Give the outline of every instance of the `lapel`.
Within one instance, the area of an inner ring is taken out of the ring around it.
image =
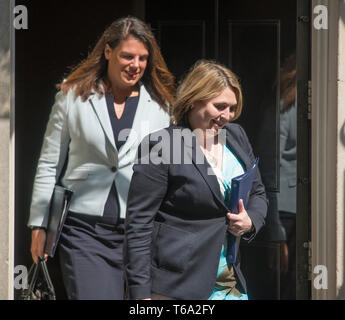
[[[151,111],[150,105],[152,98],[146,90],[144,85],[140,82],[140,91],[138,104],[135,116],[134,117],[133,124],[128,136],[127,140],[124,145],[120,148],[119,153],[119,158],[122,158],[133,145],[135,143],[142,140],[141,139],[145,136],[150,133],[149,126],[148,128],[150,117],[150,109]]]
[[[93,109],[96,114],[98,119],[107,138],[116,153],[117,151],[120,159],[129,150],[132,145],[141,138],[137,135],[146,136],[149,132],[149,128],[143,124],[149,123],[150,115],[149,108],[146,106],[151,102],[151,98],[146,90],[143,84],[140,84],[140,92],[138,104],[136,113],[133,121],[133,125],[130,131],[129,135],[125,144],[118,151],[115,144],[113,132],[110,120],[106,103],[105,95],[100,95],[95,93],[88,99]]]
[[[228,211],[224,203],[223,199],[221,195],[219,184],[217,178],[214,174],[209,174],[212,170],[210,165],[204,156],[204,161],[199,161],[198,153],[204,155],[201,149],[198,141],[195,135],[188,126],[185,127],[181,127],[181,129],[189,129],[184,132],[188,132],[192,136],[187,138],[186,140],[184,135],[182,135],[182,139],[185,146],[184,150],[189,153],[188,156],[192,158],[193,163],[211,190],[215,197],[218,201],[220,205]],[[225,127],[226,133],[226,142],[236,156],[245,166],[244,170],[248,170],[251,166],[250,160],[247,154],[243,150],[238,142],[231,133],[231,124]]]
[[[89,99],[90,104],[91,104],[93,109],[96,114],[99,121],[106,136],[111,145],[117,153],[117,149],[115,144],[113,132],[109,116],[106,102],[105,95],[100,95],[96,93],[94,93]]]
[[[224,204],[221,193],[219,184],[216,175],[212,173],[213,171],[202,151],[199,143],[197,138],[190,128],[187,128],[182,136],[183,143],[185,147],[183,150],[188,153],[187,157],[192,159],[193,164],[197,169],[217,200],[218,200],[219,204],[228,211]],[[181,127],[185,130],[186,128]]]

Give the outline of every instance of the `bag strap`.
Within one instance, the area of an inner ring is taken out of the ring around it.
[[[38,277],[40,268],[42,269],[43,273],[44,279],[47,285],[47,290],[48,288],[51,300],[56,300],[56,296],[54,287],[50,277],[46,263],[46,262],[43,257],[39,257],[39,261],[37,263],[33,263],[29,271],[28,276],[29,278],[32,273],[32,277],[29,286],[28,292],[33,292],[33,290],[36,284]]]
[[[37,280],[39,272],[39,263],[33,263],[29,271],[28,278],[29,278],[32,273],[32,275],[31,280],[29,286],[29,291],[27,292],[32,292]]]
[[[40,261],[41,266],[44,276],[45,280],[47,284],[48,289],[52,297],[52,300],[54,300],[56,299],[55,290],[49,274],[48,269],[46,263],[47,262],[43,259],[41,260]]]

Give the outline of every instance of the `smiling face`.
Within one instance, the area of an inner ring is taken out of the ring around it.
[[[189,112],[188,117],[189,123],[192,129],[192,130],[199,129],[204,131],[209,130],[211,131],[207,131],[214,135],[218,135],[218,130],[221,129],[231,121],[235,117],[235,113],[237,105],[237,101],[236,96],[234,92],[231,88],[227,87],[216,97],[208,100],[195,102]]]
[[[129,37],[128,39],[120,41],[118,45],[113,50],[107,43],[104,53],[105,57],[108,61],[108,68],[107,72],[108,78],[113,86],[123,89],[127,89],[137,84],[144,74],[148,61],[149,53],[143,42],[133,37]]]

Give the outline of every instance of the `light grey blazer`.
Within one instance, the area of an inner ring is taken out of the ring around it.
[[[69,90],[66,96],[62,91],[58,92],[50,115],[45,134],[34,183],[28,226],[47,226],[49,213],[49,205],[53,190],[61,172],[68,152],[68,164],[64,175],[61,180],[64,186],[74,191],[74,193],[70,207],[70,211],[96,216],[102,216],[105,204],[112,185],[115,181],[118,197],[121,218],[125,218],[128,191],[133,171],[132,167],[135,159],[138,146],[143,138],[150,133],[170,125],[170,117],[150,96],[143,84],[140,84],[140,96],[131,132],[124,132],[124,137],[129,136],[126,142],[118,151],[115,145],[114,137],[106,103],[105,96],[94,93],[84,102],[79,97],[75,99],[73,90]]]
[[[297,169],[297,156],[296,152],[297,134],[297,103],[288,110],[280,115],[280,191],[278,194],[278,210],[292,213],[296,213]]]

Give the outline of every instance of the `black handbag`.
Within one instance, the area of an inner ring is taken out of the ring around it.
[[[22,290],[22,300],[56,300],[56,297],[54,288],[47,268],[46,261],[44,261],[43,257],[40,257],[38,263],[33,263],[29,271],[28,276],[28,287]]]

